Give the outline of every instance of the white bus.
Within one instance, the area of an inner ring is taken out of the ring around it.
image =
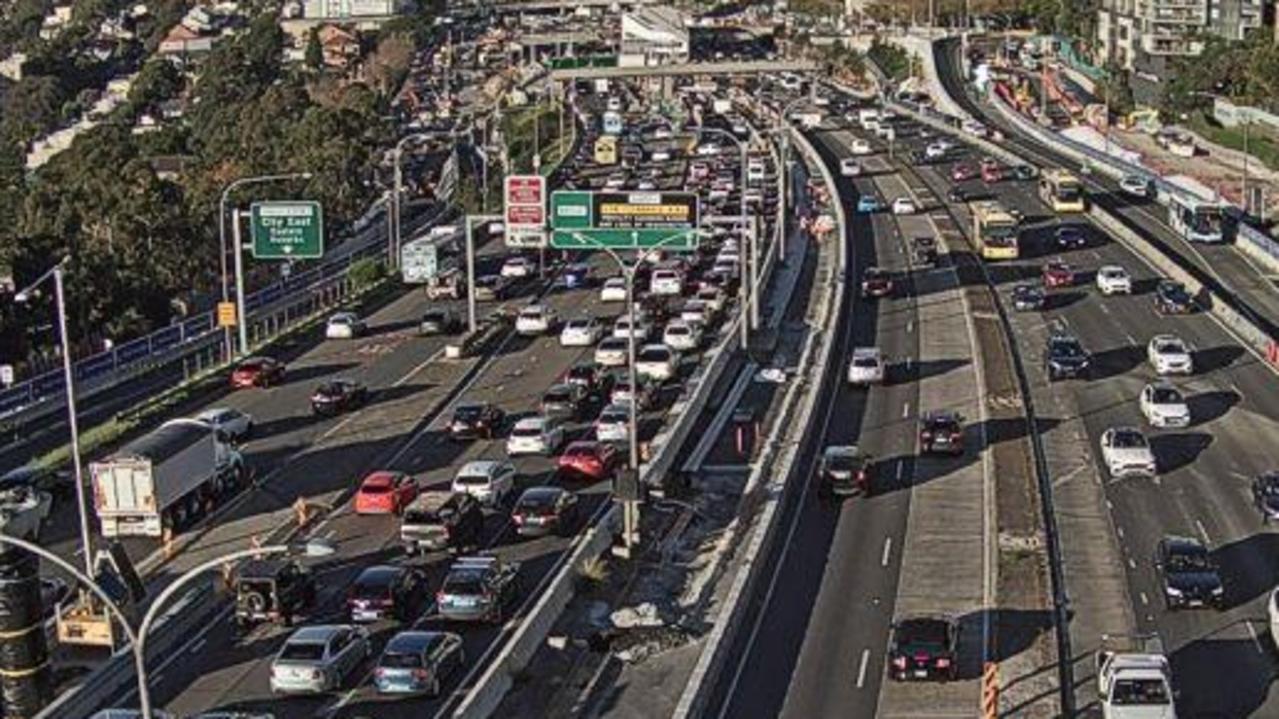
[[[1226,212],[1221,204],[1199,200],[1172,193],[1170,197],[1169,208],[1169,222],[1173,230],[1187,241],[1194,242],[1216,243],[1224,241],[1223,226]]]

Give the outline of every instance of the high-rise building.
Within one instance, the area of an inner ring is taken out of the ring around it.
[[[1133,93],[1137,103],[1157,105],[1166,84],[1173,77],[1176,59],[1197,56],[1204,50],[1203,36],[1210,34],[1233,40],[1241,40],[1249,30],[1262,26],[1267,0],[1103,0],[1098,12],[1097,36],[1100,61],[1131,71]]]

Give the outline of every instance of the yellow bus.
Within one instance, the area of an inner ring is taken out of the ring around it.
[[[1045,204],[1056,213],[1081,213],[1086,211],[1086,201],[1084,187],[1080,180],[1072,173],[1064,169],[1048,169],[1042,173],[1039,183],[1039,191],[1040,197]]]
[[[973,236],[979,253],[985,260],[1011,260],[1019,258],[1018,220],[999,203],[991,201],[973,203],[972,212],[974,225]]]
[[[612,135],[602,135],[596,141],[594,147],[594,159],[597,164],[604,165],[612,165],[618,163],[617,141],[617,137]]]

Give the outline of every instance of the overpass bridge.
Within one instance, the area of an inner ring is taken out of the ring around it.
[[[649,65],[605,67],[560,68],[551,70],[548,77],[553,81],[567,81],[577,79],[613,78],[640,76],[678,76],[754,74],[788,72],[806,72],[818,69],[818,64],[810,60],[779,60],[775,61],[742,61],[700,62],[664,65]]]
[[[529,12],[540,12],[557,10],[567,12],[583,7],[607,9],[615,5],[623,8],[656,4],[657,0],[531,0],[526,2],[518,1],[513,1],[494,3],[485,7],[499,14],[507,14]]]

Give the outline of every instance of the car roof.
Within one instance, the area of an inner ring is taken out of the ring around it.
[[[841,456],[854,457],[860,453],[856,445],[831,445],[824,448],[823,455],[827,457],[837,457]]]
[[[568,491],[560,487],[552,486],[535,486],[524,490],[519,499],[521,501],[528,499],[547,499],[556,497]]]
[[[426,491],[421,493],[409,504],[408,509],[416,511],[429,511],[437,509],[445,505],[455,494],[448,491]]]
[[[853,349],[852,357],[879,357],[881,353],[880,347],[859,347]]]
[[[389,640],[385,648],[384,652],[422,652],[450,635],[450,633],[442,632],[409,630],[397,633]]]
[[[1194,537],[1174,535],[1168,535],[1162,538],[1161,542],[1165,548],[1170,551],[1191,552],[1207,552],[1207,549],[1203,542]]]
[[[953,626],[953,620],[947,617],[925,616],[912,616],[894,620],[894,626],[898,632],[906,632],[914,638],[924,634],[926,638],[944,639],[944,632],[948,632]]]
[[[502,463],[495,460],[475,460],[465,463],[459,470],[458,474],[477,475],[489,475],[497,471]]]
[[[515,424],[515,428],[540,428],[549,424],[549,418],[539,415],[520,418]]]
[[[262,579],[273,578],[279,570],[292,563],[291,560],[278,558],[261,558],[248,560],[238,568],[236,574],[238,578],[253,579]]]
[[[366,475],[362,482],[362,486],[373,485],[388,485],[392,483],[395,477],[399,476],[401,473],[389,470],[377,470]]]
[[[356,581],[366,583],[384,583],[392,580],[404,572],[407,571],[405,567],[390,565],[377,565],[364,568],[359,575]]]
[[[316,642],[314,643],[326,642],[333,636],[340,631],[349,629],[349,625],[314,625],[303,627],[295,630],[293,634],[288,637],[287,642]]]

